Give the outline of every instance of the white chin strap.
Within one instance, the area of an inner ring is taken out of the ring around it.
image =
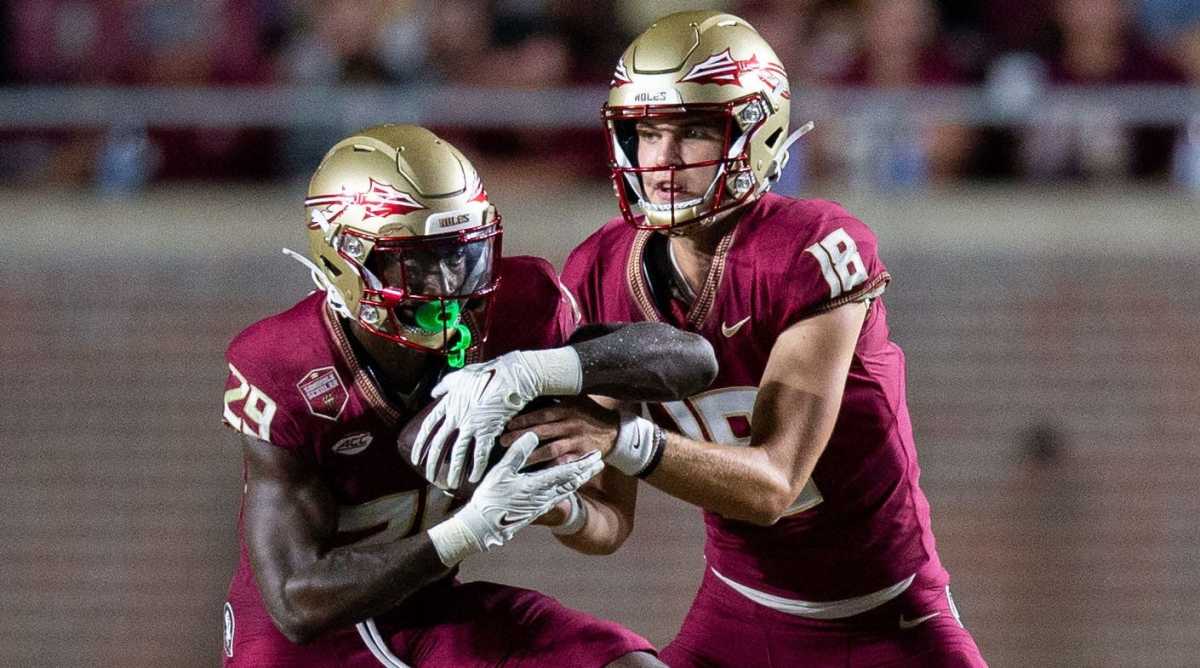
[[[332,283],[321,269],[305,256],[289,249],[283,247],[282,252],[303,264],[309,269],[311,278],[317,289],[325,293],[327,303],[338,314],[348,319],[354,320],[347,303],[345,297],[337,287]],[[311,216],[312,222],[319,227],[326,242],[333,246],[338,227],[329,221],[325,214],[319,210],[313,209]],[[351,271],[366,283],[368,287],[375,289],[381,289],[382,283],[368,270],[359,270],[355,263],[347,263]]]
[[[814,122],[809,121],[788,136],[780,147],[768,168],[766,173],[770,175],[759,184],[756,195],[763,193],[780,177],[790,158],[789,147],[802,137],[815,128]]]
[[[364,622],[357,623],[356,628],[361,638],[373,656],[378,660],[380,664],[388,668],[409,668],[409,666],[393,654],[378,630],[374,619],[370,618]]]
[[[643,199],[639,205],[643,209],[656,212],[682,211],[700,204],[704,201],[705,197],[698,197],[685,201],[672,203],[654,203]]]
[[[307,267],[310,272],[310,277],[317,289],[325,293],[327,303],[337,314],[349,319],[354,319],[340,290],[330,282],[327,276],[308,258],[290,249],[283,248],[282,252],[286,255],[291,257]]]

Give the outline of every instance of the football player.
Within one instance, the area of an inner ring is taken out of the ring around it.
[[[561,534],[577,533],[584,521],[575,491],[603,467],[597,452],[535,472],[523,468],[538,439],[518,441],[487,473],[464,505],[429,483],[436,476],[411,467],[396,445],[406,421],[429,401],[429,391],[448,369],[496,357],[499,380],[511,381],[514,402],[538,396],[604,392],[643,398],[684,397],[704,387],[716,372],[711,349],[702,338],[664,325],[592,328],[587,340],[568,341],[576,325],[576,309],[546,261],[528,257],[501,257],[501,220],[472,165],[455,148],[421,127],[391,125],[368,128],[334,145],[310,180],[307,201],[309,257],[299,256],[320,288],[284,312],[254,323],[229,345],[223,422],[239,432],[246,478],[240,520],[241,556],[225,608],[225,666],[432,666],[659,665],[648,642],[618,625],[564,607],[539,593],[482,582],[460,583],[454,578],[458,562],[473,554],[496,549],[533,521],[550,525]],[[644,371],[649,360],[667,355],[687,360],[666,373]]]
[[[906,405],[904,355],[889,337],[883,293],[890,279],[871,229],[835,202],[786,198],[768,191],[787,161],[788,148],[811,124],[788,135],[790,96],[787,74],[768,44],[742,18],[716,12],[686,12],[663,17],[634,41],[618,62],[603,113],[612,175],[621,213],[571,252],[561,278],[577,297],[586,322],[666,322],[703,335],[717,351],[720,373],[710,389],[685,399],[650,404],[648,414],[552,407],[515,417],[502,444],[527,429],[548,442],[539,458],[600,449],[608,465],[706,510],[706,567],[699,591],[677,637],[661,654],[671,666],[981,666],[985,663],[950,598],[948,575],[938,557]]]

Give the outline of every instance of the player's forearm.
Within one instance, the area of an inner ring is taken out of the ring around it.
[[[442,563],[425,531],[411,537],[373,545],[340,547],[332,550],[288,577],[282,586],[282,604],[271,611],[276,624],[287,637],[295,642],[304,643],[331,629],[355,623],[394,608],[418,590],[447,575],[451,570]]]
[[[564,545],[581,553],[591,555],[606,555],[614,553],[627,539],[632,530],[632,518],[625,515],[604,499],[595,496],[589,491],[581,492],[579,498],[585,509],[586,521],[582,528],[575,534],[554,536]]]
[[[841,363],[830,372],[802,373],[810,366],[792,365],[793,375],[779,368],[764,378],[757,397],[752,418],[753,432],[749,447],[694,441],[676,433],[668,433],[660,464],[647,478],[648,482],[676,497],[728,517],[766,526],[773,524],[788,511],[800,496],[831,436],[839,412],[849,352],[843,352]],[[853,340],[851,336],[845,347],[852,349]]]
[[[571,344],[579,356],[583,374],[583,393],[608,396],[629,401],[664,401],[681,399],[704,390],[717,375],[717,362],[711,345],[701,336],[680,330],[661,323],[639,322],[620,326],[600,336],[576,341]]]
[[[796,485],[790,476],[773,462],[764,448],[735,446],[693,440],[669,431],[661,462],[645,480],[650,484],[672,496],[729,518],[766,526],[775,523],[794,500]]]

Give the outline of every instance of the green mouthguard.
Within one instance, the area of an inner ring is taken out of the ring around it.
[[[449,301],[440,300],[426,302],[415,310],[414,317],[417,325],[422,329],[431,334],[440,332],[444,329],[452,329],[459,324],[461,316],[461,307],[458,301]]]
[[[456,331],[458,335],[447,351],[448,365],[453,368],[460,368],[465,365],[466,350],[471,346],[472,338],[470,330],[461,323],[461,303],[453,300],[438,300],[424,303],[415,310],[414,317],[417,325],[422,329],[430,333],[435,333],[449,329]]]
[[[466,350],[471,346],[472,340],[472,336],[470,331],[465,325],[457,324],[453,328],[458,332],[458,336],[448,351],[447,362],[451,368],[462,368],[465,364]]]

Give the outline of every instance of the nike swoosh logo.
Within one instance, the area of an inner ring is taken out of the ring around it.
[[[935,617],[939,616],[941,612],[935,612],[930,614],[910,620],[901,615],[899,621],[899,626],[901,630],[906,630],[914,628]]]
[[[722,334],[727,338],[734,336],[752,317],[748,316],[733,325],[729,326],[722,322],[721,327]]]
[[[522,519],[511,519],[506,511],[499,519],[499,523],[501,528],[507,528],[515,525],[520,523]]]

